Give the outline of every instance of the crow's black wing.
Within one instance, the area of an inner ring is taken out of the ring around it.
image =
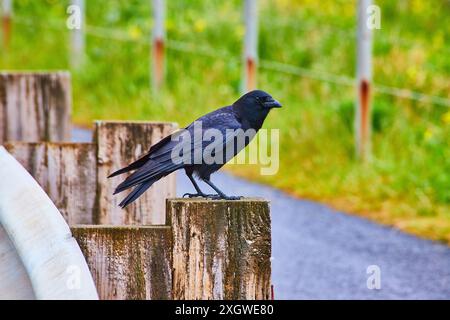
[[[178,131],[177,133],[167,137],[159,142],[163,142],[156,148],[151,148],[149,153],[127,167],[121,170],[124,172],[132,170],[137,167],[137,170],[128,177],[120,184],[117,187],[114,193],[115,194],[119,193],[129,188],[145,182],[152,182],[149,186],[158,180],[174,171],[183,167],[182,164],[174,162],[172,159],[172,151],[180,142],[175,140],[179,133]],[[183,143],[182,139],[181,143]]]
[[[110,178],[130,171],[138,169],[144,165],[149,159],[156,157],[162,152],[164,152],[170,148],[170,144],[171,140],[175,138],[179,134],[179,130],[170,135],[165,137],[157,143],[152,146],[146,154],[137,160],[125,167],[114,172],[107,177]]]
[[[198,144],[192,147],[192,153],[196,156],[202,156],[203,161],[208,164],[220,159],[221,163],[222,164],[226,163],[245,147],[254,136],[252,132],[243,131],[242,124],[236,116],[231,106],[229,106],[217,110],[198,119],[196,122],[201,122],[204,138],[201,143],[201,148]],[[194,121],[187,129],[191,129],[195,125]],[[215,136],[220,133],[219,137]],[[215,131],[208,131],[212,129]]]
[[[226,158],[225,162],[229,160],[225,155],[227,146],[236,139],[236,130],[241,129],[241,125],[234,113],[231,107],[224,107],[208,114],[198,119],[185,129],[175,133],[165,138],[150,148],[149,153],[128,166],[112,174],[111,176],[137,169],[117,187],[114,193],[118,193],[132,187],[136,187],[119,205],[124,207],[136,199],[154,183],[163,177],[177,170],[193,163],[195,158],[203,159],[205,148],[211,148],[217,151],[214,155],[221,154]],[[221,134],[220,138],[209,141],[202,139],[198,140],[194,138],[195,136],[196,123],[201,125],[202,133],[206,133],[209,129],[215,129]],[[187,163],[174,160],[174,149],[180,150],[182,153],[177,155],[184,159],[183,149],[189,151],[190,161]],[[238,152],[234,151],[232,157]]]

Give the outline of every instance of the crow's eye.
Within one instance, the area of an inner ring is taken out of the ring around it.
[[[258,103],[259,104],[263,106],[264,102],[264,98],[256,97],[255,98]]]

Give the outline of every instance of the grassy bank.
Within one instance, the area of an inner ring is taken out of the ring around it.
[[[237,174],[278,187],[300,197],[322,201],[342,210],[350,211],[428,238],[450,242],[450,108],[375,92],[373,120],[373,160],[368,164],[361,164],[354,159],[353,138],[354,87],[338,84],[330,77],[316,79],[317,72],[323,72],[350,77],[355,74],[355,14],[354,1],[261,1],[259,49],[262,67],[258,77],[259,87],[273,94],[286,107],[272,113],[266,123],[266,128],[280,128],[280,170],[276,176],[261,176],[255,166],[231,167]],[[240,92],[242,37],[244,31],[241,19],[241,1],[168,1],[167,35],[170,40],[167,51],[167,79],[165,88],[156,96],[149,89],[149,31],[152,25],[151,12],[147,1],[111,1],[89,0],[87,4],[88,23],[104,29],[90,29],[87,39],[87,57],[83,69],[73,73],[74,119],[78,124],[88,124],[94,119],[117,119],[174,120],[184,125],[206,112],[234,101]],[[404,88],[450,99],[450,5],[448,1],[377,1],[382,11],[382,29],[374,31],[374,83]],[[65,1],[43,1],[15,0],[15,21],[11,49],[1,54],[0,68],[5,69],[68,69],[68,31],[65,25]],[[314,70],[303,76],[276,71],[270,60]]]

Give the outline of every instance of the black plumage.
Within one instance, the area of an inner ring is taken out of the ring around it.
[[[253,134],[245,135],[246,132],[258,132],[270,110],[281,106],[279,102],[275,100],[266,92],[259,90],[254,90],[244,95],[233,104],[216,110],[201,117],[182,130],[174,133],[164,138],[150,148],[149,152],[139,159],[126,167],[112,173],[109,177],[136,170],[120,184],[116,187],[115,194],[134,186],[134,190],[119,204],[122,208],[134,201],[154,183],[174,171],[184,168],[186,173],[196,190],[197,194],[184,194],[191,197],[196,196],[208,197],[220,199],[237,199],[241,197],[228,197],[210,181],[210,175],[218,170],[248,144],[254,136]],[[196,176],[208,184],[216,191],[218,195],[206,195],[200,189],[193,176]],[[202,134],[207,132],[220,133],[220,137],[216,135],[209,140],[204,139],[195,139],[196,135],[195,130],[201,130]],[[212,150],[211,156],[222,161],[209,162],[202,157],[206,150]],[[181,150],[178,155],[187,161],[174,161],[174,150]],[[202,158],[201,163],[194,160]],[[182,150],[189,150],[183,153]]]

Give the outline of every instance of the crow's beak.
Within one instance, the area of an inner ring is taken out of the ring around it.
[[[273,99],[269,101],[268,101],[265,102],[264,105],[266,108],[281,108],[282,106],[277,100]]]

